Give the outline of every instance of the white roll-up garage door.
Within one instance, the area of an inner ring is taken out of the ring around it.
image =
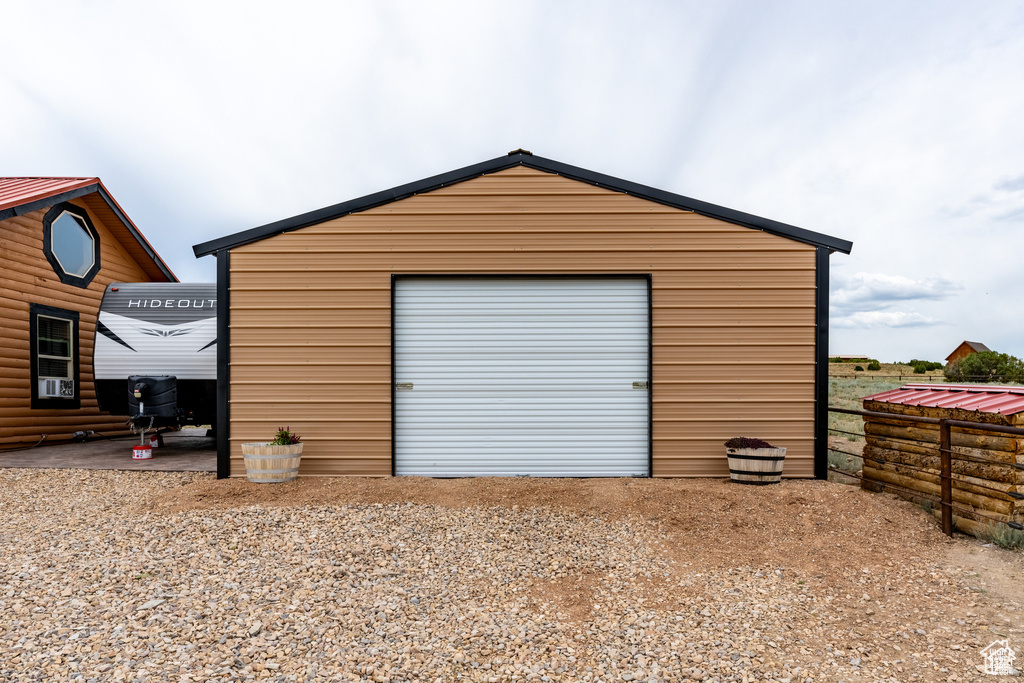
[[[648,279],[627,277],[405,277],[394,278],[395,473],[399,475],[450,476],[628,476],[649,474],[648,401],[649,308]]]

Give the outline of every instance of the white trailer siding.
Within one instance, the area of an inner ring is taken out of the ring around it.
[[[191,283],[115,283],[107,288],[99,310],[94,351],[94,375],[97,380],[123,380],[132,375],[171,375],[180,380],[215,380],[217,375],[216,338],[216,288],[214,284]]]

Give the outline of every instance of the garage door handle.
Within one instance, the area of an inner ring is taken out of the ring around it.
[[[413,390],[413,382],[395,382],[395,390]]]
[[[645,390],[649,388],[649,384],[648,381],[634,381],[632,384],[633,389],[638,389]]]

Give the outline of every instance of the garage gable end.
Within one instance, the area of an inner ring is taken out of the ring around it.
[[[521,149],[504,156],[292,217],[193,246],[195,256],[200,257],[327,221],[387,204],[485,175],[520,166],[546,172],[698,214],[774,234],[828,250],[850,253],[852,242],[743,212],[534,155]]]
[[[832,250],[848,250],[850,243],[625,183],[521,153],[195,247],[218,256],[219,423],[219,476],[242,475],[241,443],[263,440],[281,423],[303,434],[302,475],[727,476],[723,442],[734,436],[756,436],[787,447],[785,477],[822,477],[826,474],[828,262]]]

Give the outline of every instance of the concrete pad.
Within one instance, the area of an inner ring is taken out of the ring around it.
[[[47,445],[12,451],[0,451],[0,468],[39,468],[150,471],[185,471],[216,472],[216,440],[206,436],[206,430],[191,428],[163,434],[164,446],[153,449],[153,458],[148,460],[132,460],[132,447],[141,442],[137,436],[111,439],[96,439],[81,443],[70,443]]]

